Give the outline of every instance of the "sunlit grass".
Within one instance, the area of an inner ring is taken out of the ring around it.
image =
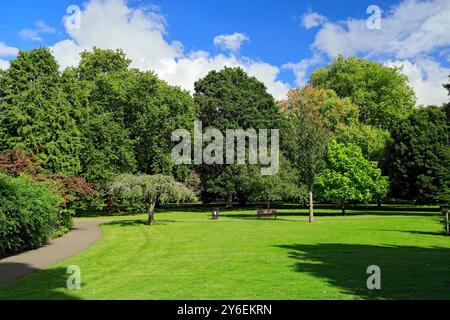
[[[94,247],[78,256],[48,269],[0,287],[0,299],[432,299],[450,299],[450,239],[440,235],[441,227],[437,221],[436,213],[425,212],[381,211],[375,209],[348,212],[348,216],[342,217],[339,210],[321,209],[317,211],[317,223],[308,224],[305,210],[282,209],[279,220],[272,219],[258,220],[254,209],[223,212],[220,221],[210,221],[210,210],[188,211],[165,211],[157,215],[157,224],[153,227],[144,226],[145,215],[108,218],[115,221],[103,226],[104,236]],[[78,291],[66,290],[66,267],[77,264],[82,270],[82,289]],[[367,271],[369,265],[380,265],[382,272],[382,290],[374,292],[366,289]]]

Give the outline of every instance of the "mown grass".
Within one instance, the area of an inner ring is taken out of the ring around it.
[[[256,220],[254,209],[223,212],[220,221],[210,221],[210,212],[203,209],[184,211],[167,211],[157,216],[157,224],[153,227],[144,226],[145,215],[117,217],[113,221],[103,226],[104,236],[93,248],[79,255],[53,267],[0,287],[0,299],[251,299],[450,299],[450,239],[440,235],[441,227],[437,221],[438,214],[425,211],[390,211],[374,209],[348,211],[348,216],[342,217],[339,210],[318,210],[316,224],[307,223],[306,210],[282,209],[280,219]],[[82,274],[82,289],[75,291],[66,290],[66,270],[69,265],[80,266]],[[367,268],[370,264],[380,266],[382,274],[382,290],[372,291],[366,288]]]

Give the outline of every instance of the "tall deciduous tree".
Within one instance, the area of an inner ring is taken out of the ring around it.
[[[345,58],[341,55],[325,68],[320,68],[313,72],[311,76],[311,85],[333,90],[342,98],[349,97],[360,109],[360,119],[362,123],[389,129],[396,123],[407,117],[412,111],[415,105],[415,94],[411,87],[407,86],[408,78],[401,73],[399,68],[393,68],[382,65],[378,63],[354,57]]]
[[[161,175],[156,175],[152,176],[146,175],[137,176],[129,175],[120,175],[110,186],[110,191],[112,195],[120,195],[126,198],[140,199],[148,205],[148,225],[153,225],[155,218],[155,208],[158,203],[179,202],[196,201],[196,193],[184,185],[176,181],[173,177]]]
[[[280,111],[276,104],[274,99],[267,91],[265,85],[254,77],[250,77],[240,68],[226,68],[220,71],[212,71],[204,78],[195,83],[194,100],[199,109],[200,119],[203,123],[203,128],[212,127],[219,130],[224,134],[229,129],[253,129],[257,130],[264,129],[281,129],[282,121]],[[253,176],[247,173],[256,168],[249,168],[236,165],[206,165],[200,167],[199,171],[205,188],[204,197],[210,196],[224,198],[232,203],[233,198],[239,198],[240,202],[244,203],[250,191],[241,182],[240,176],[247,176],[250,180]]]
[[[310,222],[314,222],[314,203],[313,194],[317,176],[323,168],[325,153],[329,142],[332,137],[340,128],[345,127],[357,121],[358,110],[351,103],[348,99],[339,99],[332,90],[321,89],[308,86],[307,87],[295,89],[289,92],[287,100],[280,102],[280,105],[286,118],[285,127],[283,131],[283,143],[289,159],[293,165],[299,170],[300,176],[308,191],[309,195],[309,217]]]
[[[350,201],[367,202],[384,198],[387,194],[389,190],[389,185],[388,178],[382,175],[377,163],[366,160],[363,156],[360,148],[350,144],[349,145],[339,144],[334,140],[329,144],[326,156],[326,167],[317,178],[317,183],[316,188],[320,196],[325,200],[338,202],[341,206],[343,215],[345,215],[345,204]]]
[[[114,125],[109,128],[105,128],[105,136],[109,136],[122,146],[116,153],[122,152],[123,157],[118,157],[114,162],[122,172],[128,172],[137,171],[148,174],[162,174],[179,176],[187,172],[186,168],[175,167],[170,156],[173,145],[171,139],[172,132],[177,129],[193,129],[193,124],[197,116],[197,109],[190,94],[160,80],[151,72],[144,72],[134,69],[130,69],[130,62],[122,51],[94,49],[94,52],[84,52],[77,73],[81,80],[88,83],[85,87],[90,88],[89,101],[96,124],[89,130],[93,132],[100,127],[102,122],[109,121]],[[117,138],[122,130],[122,139]],[[118,163],[121,158],[124,163]]]

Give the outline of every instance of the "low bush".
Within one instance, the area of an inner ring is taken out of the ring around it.
[[[1,175],[0,176],[0,258],[13,254],[39,247],[46,243],[53,235],[55,231],[60,225],[60,210],[61,197],[52,192],[50,186],[44,183],[35,182],[24,176],[15,178]]]
[[[73,218],[75,215],[75,210],[67,209],[62,209],[58,214],[57,221],[52,235],[50,236],[54,239],[62,236],[69,232],[72,229],[73,225]]]

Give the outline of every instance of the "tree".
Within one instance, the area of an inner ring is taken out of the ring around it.
[[[81,53],[81,60],[77,69],[77,72],[80,79],[89,81],[93,81],[103,75],[116,72],[127,72],[132,61],[127,58],[125,53],[121,49],[115,50],[101,49],[94,47],[92,51],[93,52],[85,51]]]
[[[199,110],[200,119],[203,123],[204,128],[210,127],[220,130],[224,135],[227,129],[258,129],[280,129],[282,124],[281,113],[275,102],[274,98],[268,93],[265,85],[254,77],[250,77],[240,68],[225,68],[219,71],[212,71],[204,78],[196,82],[194,100]],[[199,167],[198,171],[201,176],[202,182],[205,187],[202,198],[225,198],[231,206],[233,199],[238,198],[241,204],[245,203],[251,191],[247,186],[253,184],[247,179],[253,179],[252,170],[259,170],[256,164],[253,169],[248,165],[204,165]]]
[[[126,198],[137,198],[139,199],[148,205],[148,225],[153,225],[155,220],[155,208],[158,203],[177,202],[196,201],[195,193],[187,187],[176,181],[173,177],[161,175],[155,175],[151,176],[147,175],[136,176],[130,175],[122,175],[117,177],[114,182],[110,184],[110,193],[113,195],[120,195]]]
[[[325,68],[320,68],[312,73],[310,83],[314,86],[327,89],[331,89],[335,91],[340,98],[350,98],[354,104],[360,108],[360,119],[362,123],[379,127],[389,129],[395,124],[406,118],[413,110],[416,101],[414,92],[408,84],[408,78],[401,73],[401,69],[384,66],[378,63],[354,57],[345,58],[341,55]]]
[[[329,144],[325,159],[326,167],[317,178],[317,182],[316,189],[321,198],[325,200],[338,202],[341,206],[343,215],[345,215],[345,204],[350,201],[367,202],[384,198],[387,194],[389,190],[389,183],[387,177],[382,176],[381,171],[378,167],[376,162],[372,162],[365,159],[362,154],[361,149],[356,146],[340,144],[334,140]]]
[[[385,170],[392,180],[392,192],[395,197],[422,202],[429,202],[436,199],[438,195],[450,187],[450,138],[450,124],[443,108],[434,106],[418,108],[402,123],[393,128],[392,135],[393,140],[388,149],[387,157],[384,165]]]
[[[371,161],[375,161],[379,163],[383,163],[387,147],[391,139],[391,133],[387,130],[372,126],[358,123],[358,124],[340,128],[336,136],[337,142],[345,144],[352,144],[360,147],[365,158]]]
[[[280,172],[276,175],[262,176],[257,170],[254,186],[256,190],[252,192],[252,200],[266,202],[269,210],[272,202],[285,200],[290,201],[294,200],[301,201],[305,199],[305,193],[306,193],[299,182],[300,178],[298,173],[284,157],[281,157],[280,162]]]
[[[280,102],[280,106],[286,118],[286,124],[283,130],[283,144],[290,162],[298,169],[302,181],[306,186],[309,196],[309,221],[314,223],[314,188],[317,176],[323,168],[325,153],[329,142],[332,137],[340,128],[345,127],[355,122],[357,118],[358,110],[351,103],[348,99],[339,99],[332,90],[321,89],[308,86],[307,87],[294,89],[289,92],[287,100]]]
[[[170,155],[173,147],[171,136],[172,132],[177,129],[193,129],[194,120],[197,119],[197,109],[191,96],[177,87],[173,87],[160,80],[151,72],[144,72],[130,68],[131,61],[127,59],[124,53],[119,50],[94,49],[94,52],[84,52],[79,66],[76,71],[80,81],[89,92],[88,97],[88,102],[90,109],[90,126],[84,125],[89,140],[91,136],[96,143],[90,146],[90,160],[98,163],[97,167],[109,168],[104,175],[113,175],[118,171],[122,173],[140,172],[148,174],[162,174],[180,176],[179,172],[183,169],[174,166]],[[86,167],[92,167],[91,163],[87,163]],[[103,164],[111,162],[111,166]],[[104,157],[98,156],[104,153]],[[98,129],[100,134],[96,135]],[[111,124],[108,128],[107,123]]]
[[[15,148],[20,148],[26,151],[37,151],[35,156],[42,160],[42,166],[53,173],[59,172],[67,174],[77,174],[80,170],[80,163],[79,154],[81,146],[80,141],[80,133],[72,116],[72,107],[64,92],[58,64],[48,49],[42,48],[25,52],[21,50],[15,60],[11,61],[9,69],[1,74],[0,81],[0,153]]]

